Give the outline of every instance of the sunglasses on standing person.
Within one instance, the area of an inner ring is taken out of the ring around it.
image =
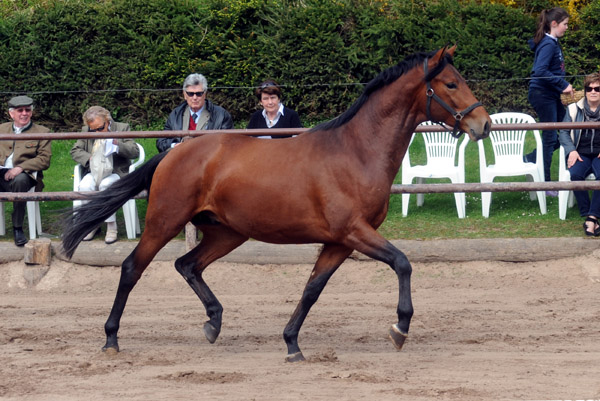
[[[202,97],[204,95],[205,91],[201,91],[197,92],[186,91],[187,96],[191,98],[195,96],[194,95],[197,97]]]

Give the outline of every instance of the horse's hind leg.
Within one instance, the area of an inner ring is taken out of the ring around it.
[[[310,309],[317,300],[329,279],[345,259],[351,254],[352,250],[344,246],[335,244],[326,244],[321,252],[302,295],[301,299],[288,323],[285,328],[283,336],[288,348],[288,354],[285,361],[294,362],[305,360],[298,345],[298,335],[301,327]]]
[[[219,335],[221,328],[223,307],[203,279],[202,275],[204,270],[209,264],[227,254],[248,240],[248,237],[242,235],[224,226],[210,226],[202,229],[203,233],[203,237],[200,243],[196,247],[186,254],[176,260],[175,265],[176,269],[184,278],[197,295],[204,305],[209,320],[204,325],[204,332],[206,337],[210,343],[214,343]]]
[[[103,351],[113,350],[119,352],[117,334],[120,326],[120,322],[128,297],[144,271],[158,251],[168,242],[171,237],[163,236],[151,239],[150,234],[151,228],[147,227],[138,245],[124,261],[122,265],[120,278],[117,293],[109,316],[105,324],[106,342]]]

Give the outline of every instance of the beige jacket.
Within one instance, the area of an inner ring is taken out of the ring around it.
[[[31,126],[19,135],[23,136],[23,140],[0,140],[0,164],[4,165],[9,156],[14,153],[12,161],[15,167],[21,167],[24,171],[34,179],[33,173],[37,171],[37,180],[36,191],[41,191],[44,185],[42,180],[43,178],[41,171],[49,168],[51,157],[51,141],[47,140],[27,139],[27,134],[32,133],[46,133],[51,131],[47,128],[36,124],[31,124]],[[12,122],[0,124],[0,133],[14,133]]]
[[[129,167],[131,164],[131,159],[139,158],[139,149],[136,142],[132,139],[126,139],[122,138],[117,140],[119,149],[117,153],[113,154],[113,173],[118,174],[121,178],[129,172]],[[89,163],[95,139],[78,139],[70,151],[71,156],[74,161],[82,165],[84,169],[83,175],[89,173]],[[111,121],[110,132],[115,132],[130,131],[130,124]],[[88,127],[84,125],[82,132],[88,132]]]

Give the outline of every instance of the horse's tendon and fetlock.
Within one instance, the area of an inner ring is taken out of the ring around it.
[[[303,292],[301,299],[284,330],[284,337],[288,350],[288,354],[286,360],[290,362],[303,361],[304,357],[298,345],[298,337],[300,329],[311,308],[318,299],[325,286],[330,278],[345,259],[352,253],[352,249],[336,244],[326,244],[321,251],[321,252]]]
[[[399,299],[397,309],[398,323],[393,325],[390,331],[389,336],[395,347],[400,351],[407,337],[411,320],[414,312],[411,297],[410,279],[412,272],[412,268],[410,263],[403,252],[397,250],[396,256],[391,266],[397,275],[399,284]]]
[[[122,265],[120,278],[116,296],[109,317],[106,322],[104,327],[106,336],[106,343],[103,348],[104,351],[119,351],[118,340],[117,334],[120,326],[120,320],[122,315],[129,295],[141,276],[141,272],[137,271],[134,264],[135,249],[125,260]]]
[[[196,247],[186,254],[176,260],[175,265],[176,270],[180,273],[202,302],[206,310],[209,321],[205,322],[203,329],[206,337],[210,343],[214,343],[220,334],[222,321],[222,314],[223,310],[222,306],[202,277],[203,270],[214,261],[227,254],[245,242],[248,238],[243,236],[227,227],[212,222],[207,226],[198,226],[203,232],[203,237],[200,243]]]
[[[408,335],[411,320],[414,312],[412,303],[410,282],[412,271],[412,267],[405,254],[384,238],[371,227],[367,224],[357,225],[355,234],[348,240],[353,248],[376,260],[386,263],[396,273],[398,280],[399,288],[397,312],[398,319],[398,323],[393,325],[390,331],[389,336],[397,350],[401,349]]]
[[[205,308],[209,321],[205,322],[203,329],[206,337],[210,343],[214,343],[218,337],[221,330],[223,307],[203,279],[202,275],[203,269],[197,267],[196,261],[189,258],[196,252],[193,251],[178,259],[175,263],[175,268],[183,277],[196,294],[201,301]]]

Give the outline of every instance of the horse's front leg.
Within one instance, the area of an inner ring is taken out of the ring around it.
[[[414,311],[411,296],[411,281],[412,267],[405,254],[388,242],[386,249],[383,253],[391,253],[394,255],[390,266],[395,272],[397,276],[399,284],[399,297],[397,309],[398,323],[391,326],[389,334],[390,338],[397,349],[401,350],[404,343],[407,338],[410,324]]]
[[[351,253],[352,249],[339,245],[330,244],[326,244],[321,252],[302,295],[301,299],[288,323],[285,328],[283,336],[288,348],[288,354],[285,361],[292,362],[302,361],[305,359],[298,345],[298,337],[300,329],[310,309],[318,299],[329,279],[341,264]]]
[[[393,269],[397,276],[399,284],[399,297],[397,309],[398,322],[391,327],[389,335],[395,347],[400,351],[407,337],[411,320],[414,313],[411,296],[411,281],[412,267],[405,254],[380,235],[376,230],[366,223],[348,237],[348,242],[349,246],[353,246],[358,251],[372,258],[386,263]]]

